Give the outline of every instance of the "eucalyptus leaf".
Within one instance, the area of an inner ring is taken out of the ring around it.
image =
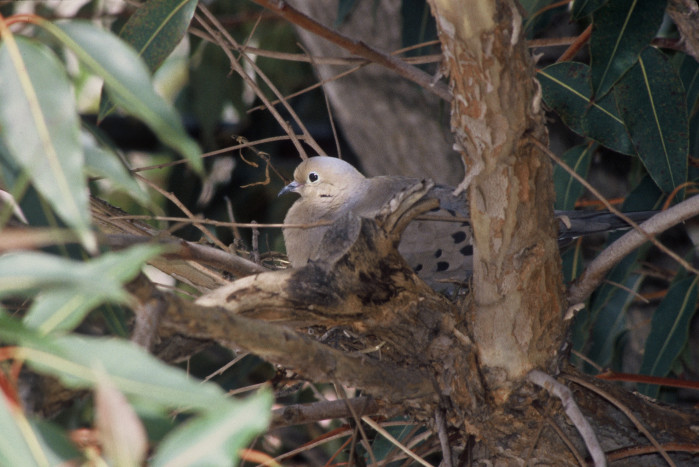
[[[125,24],[119,34],[120,38],[132,46],[143,59],[148,69],[152,72],[158,69],[164,60],[168,57],[185,35],[194,13],[198,0],[150,0],[141,4],[141,5]],[[103,119],[113,108],[111,101],[103,92],[100,103],[99,120]]]
[[[651,331],[647,339],[643,354],[643,358],[639,373],[645,375],[663,377],[667,376],[683,348],[687,345],[689,334],[689,324],[696,311],[699,277],[689,276],[674,282],[655,312],[651,324]],[[651,397],[657,397],[660,388],[658,385],[638,384],[638,391]]]
[[[70,49],[87,68],[103,79],[110,96],[118,106],[147,124],[163,142],[179,152],[187,158],[193,168],[201,173],[203,167],[198,146],[186,133],[175,109],[156,93],[153,88],[149,72],[143,61],[133,49],[110,32],[83,21],[73,21],[57,24],[42,21],[40,24],[62,44]]]
[[[84,246],[91,251],[96,251],[96,239],[90,228],[90,216],[87,185],[83,172],[84,158],[79,138],[79,119],[71,86],[63,66],[48,47],[20,37],[13,39],[9,35],[0,47],[0,138],[10,157],[25,170],[37,190],[66,224],[76,230]]]
[[[196,466],[225,465],[234,466],[238,464],[238,451],[247,445],[250,441],[267,427],[270,419],[270,410],[273,399],[270,392],[264,391],[246,399],[232,402],[218,411],[213,411],[189,421],[166,437],[159,447],[150,465],[155,466],[181,467]]]
[[[638,62],[624,76],[614,89],[614,95],[620,114],[623,118],[638,155],[652,178],[663,191],[669,193],[687,180],[688,170],[689,135],[686,96],[683,86],[676,72],[665,55],[654,47],[647,47],[640,56]]]
[[[558,114],[566,125],[578,134],[592,139],[617,152],[630,155],[635,152],[631,141],[628,136],[624,123],[617,110],[614,99],[611,95],[593,102],[591,98],[590,77],[590,69],[587,65],[576,62],[561,62],[549,66],[539,71],[537,77],[542,87],[544,102]]]
[[[615,0],[607,2],[593,14],[593,26],[590,41],[590,49],[593,95],[596,99],[600,99],[608,93],[621,76],[635,64],[641,51],[648,46],[660,27],[664,16],[666,0]]]

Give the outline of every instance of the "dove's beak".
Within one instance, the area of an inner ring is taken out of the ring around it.
[[[293,181],[292,182],[285,186],[278,194],[278,196],[281,196],[287,193],[292,192],[296,192],[296,191],[300,186],[299,182]]]

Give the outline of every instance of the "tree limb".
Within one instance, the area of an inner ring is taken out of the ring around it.
[[[568,303],[575,304],[583,302],[597,287],[603,279],[605,274],[624,257],[647,241],[649,236],[656,235],[671,227],[699,214],[699,195],[696,195],[666,210],[659,213],[639,226],[641,230],[631,230],[614,242],[595,258],[587,267],[581,276],[568,288]]]

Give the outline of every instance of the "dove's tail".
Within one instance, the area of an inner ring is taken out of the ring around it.
[[[627,222],[609,211],[556,211],[556,216],[559,221],[559,242],[566,242],[581,236],[618,230],[630,229],[631,227]],[[636,223],[644,222],[660,211],[642,211],[638,212],[627,212],[623,214]]]

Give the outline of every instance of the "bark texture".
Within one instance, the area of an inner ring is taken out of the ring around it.
[[[471,321],[481,363],[488,385],[495,390],[496,400],[505,401],[511,386],[533,368],[552,369],[562,334],[563,289],[552,212],[553,204],[552,167],[546,156],[527,142],[530,137],[545,143],[547,139],[538,85],[533,79],[533,65],[520,31],[521,17],[513,1],[479,1],[435,0],[430,2],[436,18],[454,97],[452,104],[452,128],[469,171],[461,188],[469,189],[474,240],[474,304]]]

